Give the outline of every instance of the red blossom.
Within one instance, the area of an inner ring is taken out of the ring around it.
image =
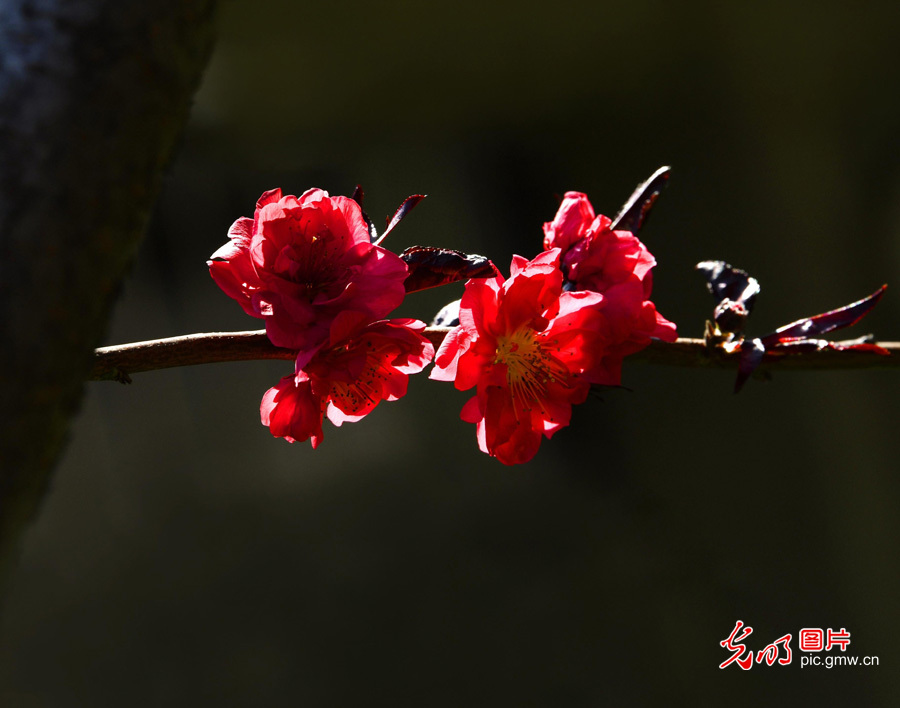
[[[460,305],[460,325],[447,335],[437,354],[431,379],[453,381],[459,391],[476,387],[476,395],[463,406],[462,419],[476,424],[480,449],[508,465],[526,462],[537,453],[542,435],[548,438],[570,422],[571,406],[584,401],[592,383],[610,383],[602,361],[611,330],[602,306],[604,296],[590,291],[563,292],[558,249],[552,249],[530,261],[514,255],[509,279],[498,278],[469,280]]]
[[[265,320],[268,338],[277,346],[302,350],[314,350],[328,338],[330,326],[339,313],[349,311],[363,313],[369,322],[383,317],[399,305],[405,294],[403,282],[407,272],[406,266],[397,255],[370,243],[368,230],[359,205],[345,196],[331,197],[324,190],[310,189],[299,197],[283,196],[279,188],[263,194],[257,203],[254,218],[239,218],[229,230],[230,241],[213,254],[208,264],[212,276],[222,289],[239,303],[248,314]]]
[[[261,402],[261,420],[276,437],[283,437],[290,442],[309,439],[315,449],[323,439],[322,422],[325,415],[338,427],[345,421],[356,422],[370,412],[383,400],[394,401],[406,394],[409,374],[418,373],[434,358],[434,346],[421,334],[425,327],[423,322],[410,319],[383,320],[367,324],[362,314],[346,310],[335,318],[331,326],[328,340],[317,352],[301,353],[297,361],[297,374],[282,378],[279,384],[267,391]]]
[[[611,370],[619,369],[623,357],[647,346],[652,338],[675,342],[677,334],[675,325],[659,314],[650,298],[652,289],[652,269],[657,263],[644,244],[630,231],[610,230],[611,220],[603,215],[596,215],[586,195],[578,192],[567,192],[554,220],[544,224],[545,248],[559,247],[564,251],[561,260],[562,271],[571,288],[603,293],[608,318],[614,327],[613,340],[606,355],[607,363]]]

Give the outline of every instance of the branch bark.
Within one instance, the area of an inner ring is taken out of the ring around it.
[[[22,530],[35,512],[63,446],[69,421],[76,408],[121,279],[131,261],[174,146],[187,119],[191,100],[212,46],[214,0],[12,0],[0,3],[0,339],[0,578],[4,575]]]
[[[95,351],[94,364],[90,380],[115,380],[125,383],[130,382],[130,374],[175,367],[214,363],[254,360],[293,360],[298,352],[273,346],[263,330],[197,334],[100,348]],[[847,350],[843,351],[825,350],[808,353],[771,356],[764,361],[765,368],[798,370],[808,369],[900,368],[900,342],[879,342],[893,355],[887,356],[865,351]],[[699,368],[737,368],[739,356],[718,350],[710,351],[703,340],[682,338],[673,343],[654,341],[645,349],[628,357],[627,361],[672,366]],[[424,334],[438,347],[450,329],[443,327],[428,327]]]

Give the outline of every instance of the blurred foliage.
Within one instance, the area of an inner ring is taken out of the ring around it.
[[[785,703],[801,688],[807,700],[893,706],[900,689],[896,672],[898,502],[896,421],[900,418],[896,372],[782,374],[732,396],[732,373],[625,367],[625,387],[591,399],[530,465],[509,470],[478,453],[473,428],[457,419],[466,395],[420,377],[402,402],[384,404],[363,423],[327,429],[319,451],[273,439],[258,423],[258,399],[286,370],[284,364],[260,362],[141,374],[130,388],[93,383],[54,491],[30,536],[0,629],[0,695],[5,705],[691,705]],[[387,246],[435,245],[484,253],[506,271],[511,253],[534,256],[561,194],[570,188],[588,192],[598,210],[613,214],[635,185],[661,164],[673,164],[673,176],[642,236],[657,258],[654,300],[685,336],[699,336],[713,303],[693,265],[720,257],[750,271],[763,285],[749,329],[753,334],[857,299],[900,275],[900,103],[896,94],[898,16],[891,3],[510,3],[223,3],[219,45],[196,103],[194,118],[110,332],[110,344],[206,330],[259,328],[216,288],[203,266],[237,216],[251,215],[257,195],[274,185],[296,194],[313,185],[346,194],[361,182],[372,218],[390,213],[408,193],[430,194],[391,236]],[[881,656],[879,668],[800,669],[795,636],[800,627],[846,627],[853,636],[848,654]],[[791,631],[793,666],[716,669],[728,655],[719,645],[739,619],[756,629],[747,646],[757,649]],[[893,288],[861,327],[897,340],[899,310]],[[425,319],[460,292],[451,288],[411,296],[401,312]]]

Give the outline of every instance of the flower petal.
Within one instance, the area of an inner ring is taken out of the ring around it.
[[[313,395],[308,382],[297,384],[292,376],[282,378],[278,385],[268,390],[264,395],[260,405],[261,422],[268,427],[274,436],[284,438],[289,442],[301,441],[310,439],[314,449],[319,445],[323,437],[321,426],[322,418],[322,400]]]

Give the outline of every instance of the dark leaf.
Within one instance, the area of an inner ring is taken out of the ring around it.
[[[444,306],[437,314],[431,322],[431,326],[454,327],[459,325],[459,315],[461,300],[456,300]]]
[[[835,341],[828,342],[829,348],[840,350],[853,350],[874,352],[886,356],[892,355],[889,350],[874,343],[875,337],[871,334],[867,334],[854,339]]]
[[[763,345],[768,349],[778,344],[805,339],[811,339],[817,336],[834,330],[852,326],[868,313],[879,301],[887,287],[885,285],[870,295],[847,306],[807,318],[801,319],[779,328],[774,332],[762,338]]]
[[[647,220],[649,213],[666,184],[670,173],[671,167],[663,166],[655,172],[644,182],[639,185],[623,206],[612,222],[609,230],[626,230],[637,234]]]
[[[413,292],[472,278],[486,278],[499,276],[499,271],[489,259],[475,254],[467,254],[453,250],[434,247],[413,246],[399,255],[407,264],[409,273],[405,281],[406,292]]]
[[[356,186],[350,198],[359,205],[363,218],[366,224],[369,235],[370,242],[376,242],[379,240],[376,228],[363,207],[364,196],[364,192],[360,184]]]
[[[386,220],[387,225],[385,231],[379,239],[375,241],[376,245],[386,238],[387,236],[399,223],[426,195],[411,195],[405,199],[395,212],[393,216]]]
[[[766,350],[759,338],[751,340],[744,340],[741,345],[737,378],[735,384],[734,393],[738,393],[757,367],[758,367],[763,360]]]
[[[774,356],[796,353],[805,353],[815,351],[828,350],[844,351],[851,350],[872,352],[883,355],[890,356],[890,351],[872,342],[873,335],[867,335],[853,340],[832,341],[821,339],[792,339],[781,341],[766,350],[766,354]]]
[[[849,350],[866,351],[879,354],[883,356],[891,356],[891,351],[876,344],[867,342],[855,344],[844,344],[837,342],[829,342],[829,348],[835,349],[840,351]]]
[[[718,305],[727,299],[733,302],[742,304],[746,309],[748,314],[752,310],[756,297],[761,290],[758,281],[743,270],[734,267],[723,261],[704,261],[696,265],[696,269],[700,271],[706,279],[708,289],[715,298]]]

